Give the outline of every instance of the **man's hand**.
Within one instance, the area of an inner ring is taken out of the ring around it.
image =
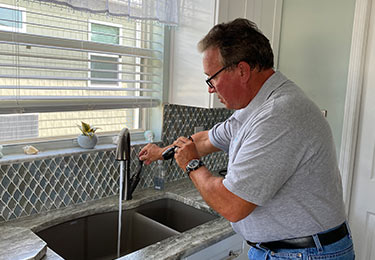
[[[143,160],[145,164],[148,165],[154,161],[163,159],[162,156],[161,156],[164,149],[157,146],[157,145],[149,143],[144,147],[142,149],[139,154],[139,158],[142,162]]]
[[[173,144],[173,145],[178,147],[175,150],[175,159],[180,168],[185,171],[186,169],[187,164],[193,159],[198,159],[200,158],[194,142],[192,140],[185,137],[179,137]]]

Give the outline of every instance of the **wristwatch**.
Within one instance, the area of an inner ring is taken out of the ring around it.
[[[196,170],[202,166],[204,166],[204,164],[201,160],[197,159],[194,159],[192,160],[187,164],[186,169],[186,173],[189,177],[191,171],[195,171]]]

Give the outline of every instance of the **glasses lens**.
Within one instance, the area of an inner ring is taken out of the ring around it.
[[[223,67],[213,75],[206,80],[206,82],[210,88],[214,88],[213,84],[211,82],[212,79],[214,78],[221,72],[227,68],[225,65],[224,67]]]
[[[215,88],[214,87],[211,82],[209,78],[208,80],[206,80],[207,85],[211,88]]]

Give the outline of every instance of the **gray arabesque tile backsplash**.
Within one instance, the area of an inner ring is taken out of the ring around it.
[[[14,219],[60,208],[118,194],[119,164],[114,158],[115,154],[114,149],[89,150],[67,156],[48,157],[32,161],[27,161],[8,164],[3,162],[0,166],[0,222],[8,221]],[[203,126],[205,130],[209,129],[217,123],[223,121],[230,116],[232,112],[225,109],[208,109],[174,105],[164,105],[162,141],[163,146],[172,143],[178,136],[188,136],[192,134],[195,126]],[[227,164],[227,155],[223,152],[219,152],[202,158],[209,169],[215,171],[225,168]],[[144,167],[141,179],[137,189],[152,187],[155,163]],[[174,161],[163,162],[168,169],[167,182],[177,180],[186,177]],[[136,145],[131,147],[131,173],[135,172],[138,165],[137,160],[137,154],[143,146]]]

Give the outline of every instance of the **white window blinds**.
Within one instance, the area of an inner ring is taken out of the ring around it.
[[[101,113],[106,110],[154,107],[160,105],[163,72],[164,28],[162,24],[148,20],[136,20],[125,17],[107,14],[78,11],[66,6],[42,1],[22,0],[0,0],[0,114],[33,113],[63,113],[71,111],[97,111],[94,116],[98,121],[100,117],[112,117]],[[132,121],[139,122],[139,112],[132,111],[133,117],[126,113],[121,118],[133,118]],[[73,120],[82,120],[82,114]],[[139,124],[133,124],[133,128],[140,128]],[[71,116],[62,116],[67,120]],[[85,119],[90,119],[86,112]]]
[[[163,30],[162,26],[149,21],[137,22],[122,18],[117,21],[118,27],[99,24],[106,23],[109,18],[104,15],[93,15],[82,12],[70,11],[66,8],[46,6],[47,10],[32,8],[32,4],[27,3],[22,11],[25,21],[19,21],[19,14],[20,10],[4,7],[0,11],[6,13],[13,10],[15,20],[7,26],[18,28],[20,23],[26,27],[26,31],[12,30],[0,31],[1,78],[1,113],[69,111],[78,110],[141,107],[157,106],[159,102],[158,93],[161,89],[162,75],[163,40]],[[0,18],[5,23],[10,19]],[[92,23],[93,18],[100,22]],[[85,13],[89,17],[82,17]],[[55,8],[55,13],[50,12]]]

